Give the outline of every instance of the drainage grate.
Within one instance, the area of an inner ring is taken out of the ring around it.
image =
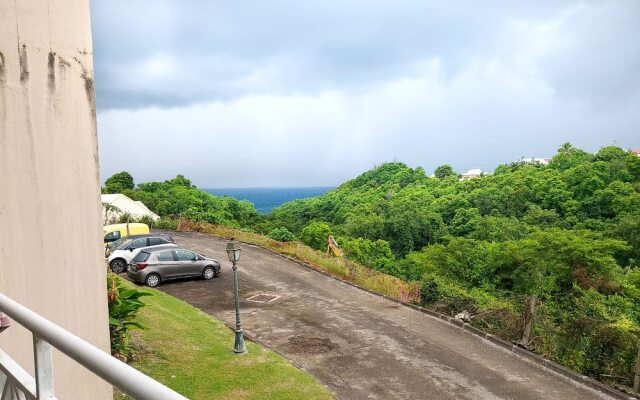
[[[246,299],[249,301],[263,303],[270,303],[280,297],[280,296],[269,294],[257,294]]]

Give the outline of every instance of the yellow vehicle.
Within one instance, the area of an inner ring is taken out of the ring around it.
[[[104,235],[104,243],[106,244],[127,236],[137,234],[149,234],[150,232],[149,228],[147,224],[139,223],[123,223],[119,224],[108,225],[103,227]]]

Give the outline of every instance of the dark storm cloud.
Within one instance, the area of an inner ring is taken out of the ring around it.
[[[498,164],[524,157],[551,157],[560,144],[568,141],[591,152],[606,144],[640,148],[640,44],[640,2],[634,0],[514,2],[334,1],[312,2],[277,1],[263,2],[137,0],[95,0],[92,9],[102,179],[122,169],[130,170],[138,181],[165,179],[181,172],[200,186],[333,186],[383,161],[399,160],[429,171],[446,162],[461,172],[471,168],[492,169]],[[147,149],[131,157],[127,149]]]
[[[555,19],[577,7],[577,15],[559,38],[571,40],[559,53],[541,61],[541,70],[558,89],[569,94],[590,95],[606,86],[612,92],[620,87],[620,80],[637,66],[640,58],[636,47],[631,52],[629,48],[639,33],[638,2],[536,2],[532,5],[506,1],[479,4],[471,1],[450,3],[412,1],[376,2],[311,2],[283,1],[261,2],[143,1],[92,1],[96,79],[99,108],[132,108],[152,105],[169,106],[216,100],[226,101],[250,93],[282,94],[319,91],[336,88],[357,88],[408,75],[414,62],[434,57],[441,59],[446,76],[454,75],[478,58],[505,57],[517,49],[517,43],[508,43],[508,24],[519,21],[536,22]]]

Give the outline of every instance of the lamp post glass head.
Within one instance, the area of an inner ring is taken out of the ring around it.
[[[240,258],[241,248],[240,242],[233,240],[227,243],[226,249],[228,256],[229,260],[233,263],[238,262]]]

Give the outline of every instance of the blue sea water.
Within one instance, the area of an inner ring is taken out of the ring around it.
[[[260,214],[267,214],[277,207],[287,202],[298,199],[320,196],[335,188],[331,187],[310,187],[308,188],[239,188],[201,189],[210,194],[221,196],[227,196],[242,200],[247,200],[253,203]]]

